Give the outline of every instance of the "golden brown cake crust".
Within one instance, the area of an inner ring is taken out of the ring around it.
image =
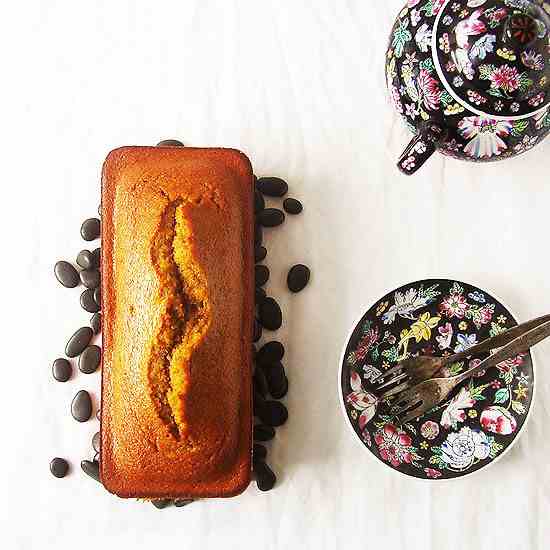
[[[229,497],[244,491],[250,480],[252,435],[251,386],[251,349],[253,314],[253,178],[250,162],[242,153],[229,149],[200,149],[173,147],[125,147],[111,151],[104,164],[102,182],[102,237],[103,357],[101,423],[101,480],[108,490],[122,497],[163,498],[190,497]]]

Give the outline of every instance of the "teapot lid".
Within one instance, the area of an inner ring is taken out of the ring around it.
[[[448,94],[463,106],[480,115],[486,115],[494,118],[515,120],[527,118],[545,109],[550,103],[550,0],[439,0],[440,8],[436,19],[432,47],[434,63]]]

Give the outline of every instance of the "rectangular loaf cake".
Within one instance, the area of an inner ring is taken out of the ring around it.
[[[240,152],[227,149],[198,149],[179,147],[126,147],[112,151],[105,161],[102,179],[102,243],[103,349],[100,478],[106,489],[122,497],[161,498],[205,497],[231,497],[243,491],[250,481],[252,436],[251,377],[251,350],[253,313],[253,176],[249,160]]]

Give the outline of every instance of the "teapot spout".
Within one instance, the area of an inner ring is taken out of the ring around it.
[[[400,157],[397,165],[400,171],[407,175],[412,175],[418,171],[435,152],[440,144],[445,140],[447,133],[443,127],[436,123],[430,122],[421,127],[418,134],[411,141]]]

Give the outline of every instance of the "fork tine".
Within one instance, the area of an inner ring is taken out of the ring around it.
[[[399,420],[401,425],[405,424],[416,418],[424,415],[426,411],[424,405],[424,403],[420,403],[416,408],[408,412],[403,418]]]
[[[392,410],[392,412],[395,416],[399,416],[406,412],[414,406],[420,404],[418,405],[422,405],[422,400],[418,394],[414,394],[407,399],[402,400],[399,402],[404,404]]]
[[[416,391],[416,387],[413,387],[401,392],[394,397],[394,405],[398,405],[405,402],[409,401],[415,397],[417,393]]]
[[[402,365],[398,363],[395,367],[392,368],[387,371],[382,373],[378,376],[377,376],[375,380],[381,378],[385,380],[388,376],[392,376],[404,368],[403,367]]]
[[[385,382],[377,387],[377,391],[385,388],[395,383],[398,383],[408,378],[408,374],[404,373],[403,373],[396,376]]]
[[[410,385],[408,381],[407,381],[403,383],[402,383],[395,387],[388,390],[382,394],[379,398],[382,401],[387,399],[392,396],[394,396],[408,389]]]

